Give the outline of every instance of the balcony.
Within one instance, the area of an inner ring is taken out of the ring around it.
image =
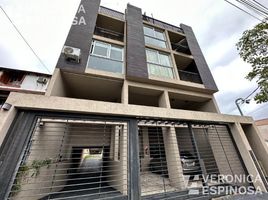
[[[94,34],[99,36],[111,39],[116,40],[123,42],[124,40],[124,34],[117,32],[113,31],[103,28],[99,27],[95,27]]]
[[[121,20],[125,20],[125,18],[124,13],[123,13],[113,10],[112,9],[101,6],[99,8],[99,13],[105,15],[112,16],[110,17],[116,18]]]
[[[169,30],[168,34],[170,39],[172,50],[176,51],[176,52],[185,54],[190,55],[191,55],[191,53],[186,39],[184,35],[178,33],[170,32]]]
[[[122,21],[112,18],[110,18],[104,15],[99,14],[97,17],[96,26],[94,32],[94,34],[99,36],[122,42],[124,41],[124,21]]]
[[[157,25],[163,28],[163,29],[167,29],[177,32],[183,33],[183,32],[182,28],[175,26],[159,20],[153,18],[145,15],[141,16],[143,17],[143,20],[149,22],[149,23]]]
[[[177,52],[182,53],[189,55],[191,55],[191,53],[187,43],[186,39],[182,39],[182,40],[176,43],[173,43],[171,42],[172,51],[173,50]]]
[[[179,76],[181,80],[186,81],[197,83],[202,84],[202,81],[200,75],[198,73],[182,70],[178,70]]]
[[[175,61],[176,63],[177,69],[180,79],[180,80],[185,81],[201,84],[202,84],[202,80],[201,78],[195,62],[193,58],[191,56],[178,54],[174,54]]]

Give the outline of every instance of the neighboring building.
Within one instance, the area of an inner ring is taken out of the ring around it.
[[[45,94],[47,86],[51,76],[49,75],[33,72],[19,71],[19,70],[4,68],[0,68],[0,109],[5,102],[10,92],[17,92],[30,93],[41,94]]]
[[[268,145],[268,119],[261,119],[263,120],[258,120],[255,122],[261,134],[267,145]]]
[[[213,95],[218,90],[211,73],[191,28],[183,24],[178,27],[141,14],[141,9],[128,4],[125,14],[100,6],[100,0],[82,0],[45,95],[17,93],[11,92],[6,102],[13,106],[8,110],[1,110],[0,115],[0,192],[0,199],[142,199],[190,199],[200,198],[197,190],[190,190],[191,187],[212,186],[219,187],[223,185],[236,189],[245,186],[251,186],[262,191],[268,191],[265,173],[268,169],[268,150],[252,118],[220,114]],[[218,175],[241,176],[251,175],[251,179],[229,181],[212,179]],[[204,195],[202,199],[211,199],[211,195]]]

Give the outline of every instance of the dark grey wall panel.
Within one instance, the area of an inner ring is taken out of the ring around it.
[[[148,73],[146,60],[145,47],[144,35],[143,28],[142,14],[141,9],[128,4],[126,13],[127,33],[126,37],[127,39],[127,52],[126,59],[127,63],[126,70],[126,76],[128,77],[143,78],[148,78]]]
[[[86,67],[93,35],[95,27],[97,16],[98,11],[100,4],[100,0],[81,0],[81,1],[76,14],[73,25],[71,27],[65,43],[66,46],[69,46],[81,49],[81,61],[79,64],[66,61],[63,54],[61,53],[56,67],[59,68],[65,69],[76,72],[84,72]]]
[[[218,91],[218,89],[214,80],[211,72],[207,64],[200,47],[194,34],[192,28],[186,25],[182,24],[180,25],[184,32],[186,36],[187,41],[189,46],[189,48],[194,58],[195,62],[197,66],[198,71],[200,75],[205,88],[212,90]]]

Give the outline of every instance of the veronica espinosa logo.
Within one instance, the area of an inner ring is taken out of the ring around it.
[[[189,190],[188,194],[191,195],[222,195],[243,194],[250,194],[248,195],[262,194],[262,192],[260,186],[255,187],[250,185],[253,185],[251,184],[257,181],[261,181],[261,179],[259,175],[258,175],[254,177],[251,175],[209,175],[205,176],[195,175],[190,181],[190,176],[185,176],[185,179],[186,187],[188,187],[188,184],[191,183],[191,187]],[[207,186],[202,186],[200,189],[200,182],[202,182],[202,179],[205,183],[209,183],[208,184]]]

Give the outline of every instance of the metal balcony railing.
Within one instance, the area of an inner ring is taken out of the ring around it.
[[[143,20],[159,26],[165,29],[167,29],[177,32],[183,33],[183,29],[181,28],[167,23],[153,18],[145,15],[143,15]]]
[[[94,34],[97,35],[108,38],[120,41],[123,41],[124,39],[124,35],[121,33],[116,32],[114,31],[99,27],[95,27]]]
[[[197,73],[186,71],[182,70],[178,70],[179,75],[181,80],[186,81],[197,83],[203,84],[202,83],[202,81],[200,75]]]
[[[125,20],[125,15],[122,13],[108,8],[101,6],[99,8],[99,13],[102,14],[107,15],[112,17],[117,18],[121,20]]]
[[[172,43],[171,41],[171,44],[172,50],[182,53],[184,53],[190,55],[191,55],[191,53],[189,47],[186,45],[179,44],[177,43]]]

